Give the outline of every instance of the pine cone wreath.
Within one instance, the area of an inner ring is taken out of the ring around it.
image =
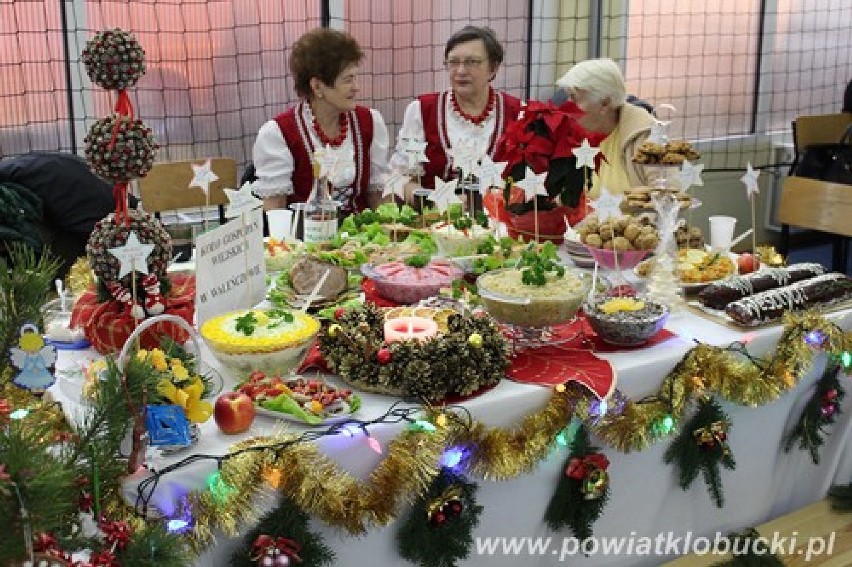
[[[91,81],[105,89],[112,90],[121,90],[134,86],[138,80],[146,71],[145,51],[131,33],[116,28],[97,32],[87,43],[82,52],[82,60]]]
[[[111,214],[97,222],[87,243],[86,250],[91,267],[102,285],[106,285],[110,282],[117,282],[126,287],[130,287],[130,274],[119,279],[120,261],[108,249],[124,246],[131,232],[135,232],[140,243],[154,244],[154,249],[148,257],[147,271],[161,280],[166,277],[166,273],[171,257],[171,240],[161,223],[150,214],[132,208],[128,213],[130,218],[129,226],[115,220],[115,215]]]
[[[113,182],[126,182],[134,178],[143,177],[151,170],[158,147],[151,129],[140,120],[117,114],[113,114],[94,122],[84,140],[86,157],[93,170],[102,177]]]

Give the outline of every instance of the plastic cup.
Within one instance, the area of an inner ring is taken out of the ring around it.
[[[710,245],[713,250],[717,251],[728,250],[731,246],[732,241],[737,220],[735,217],[727,216],[709,216],[710,236]]]
[[[293,210],[283,209],[273,209],[266,211],[268,222],[270,236],[280,240],[289,239],[293,237],[291,231],[294,214]]]

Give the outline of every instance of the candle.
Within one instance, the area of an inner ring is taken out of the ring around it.
[[[420,317],[398,317],[387,320],[384,325],[384,338],[386,343],[403,340],[413,340],[424,341],[438,335],[438,330],[437,323],[431,319]]]

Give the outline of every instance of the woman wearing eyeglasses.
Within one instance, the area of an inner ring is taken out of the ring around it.
[[[487,27],[467,26],[452,35],[445,45],[444,64],[449,74],[451,89],[441,92],[421,95],[407,106],[396,149],[390,164],[393,169],[400,170],[410,166],[403,143],[407,140],[421,140],[426,142],[425,154],[429,161],[423,164],[422,187],[433,188],[435,176],[447,181],[457,176],[449,152],[461,143],[471,145],[492,157],[497,143],[506,126],[516,119],[521,109],[520,99],[496,90],[490,85],[503,61],[504,51],[493,30]]]
[[[317,28],[301,36],[292,47],[290,66],[296,92],[303,99],[293,107],[262,125],[255,142],[253,156],[257,179],[254,188],[255,193],[264,198],[264,209],[285,208],[289,202],[305,202],[313,186],[313,152],[326,147],[340,150],[341,161],[329,177],[332,198],[341,203],[341,213],[349,214],[379,201],[386,171],[389,136],[380,112],[355,104],[359,89],[357,76],[358,66],[364,55],[357,41],[347,33],[327,28]]]

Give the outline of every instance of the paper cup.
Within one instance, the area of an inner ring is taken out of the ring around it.
[[[710,245],[712,249],[717,251],[730,249],[737,220],[735,217],[727,216],[709,216],[710,236]]]
[[[266,211],[269,227],[270,236],[280,240],[288,239],[292,238],[291,229],[293,221],[294,211],[286,209],[274,209]]]

